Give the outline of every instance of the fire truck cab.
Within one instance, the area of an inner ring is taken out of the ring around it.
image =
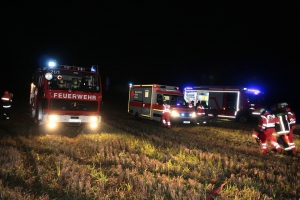
[[[30,107],[30,114],[33,120],[40,125],[44,125],[49,130],[53,129],[59,124],[66,124],[70,126],[78,126],[82,124],[90,124],[92,129],[98,127],[101,121],[100,108],[101,107],[102,95],[101,78],[98,70],[98,66],[94,65],[89,68],[63,65],[57,65],[52,60],[47,67],[36,69],[33,76],[33,82],[31,82],[29,103]]]
[[[194,101],[196,104],[199,100],[200,103],[204,102],[210,107],[209,116],[212,116],[212,112],[217,112],[218,119],[219,118],[235,119],[235,120],[243,123],[248,122],[253,118],[257,118],[260,114],[260,109],[263,108],[263,93],[256,89],[244,88],[240,87],[220,86],[196,86],[192,87],[186,87],[184,90],[184,97],[187,102]]]
[[[194,124],[196,119],[196,114],[194,108],[189,107],[188,103],[184,99],[183,95],[177,86],[172,86],[163,85],[155,84],[149,84],[147,85],[130,85],[129,90],[128,113],[135,116],[136,118],[140,118],[158,121],[161,122],[161,120],[164,108],[163,105],[163,101],[167,101],[170,106],[171,112],[171,123],[175,123]]]

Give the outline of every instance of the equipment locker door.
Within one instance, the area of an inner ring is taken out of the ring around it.
[[[141,115],[144,117],[150,117],[151,115],[151,105],[152,93],[152,89],[150,86],[149,88],[147,87],[148,88],[143,88],[143,92],[142,105],[142,110]]]
[[[224,115],[224,105],[223,107],[224,99],[224,93],[222,92],[218,92],[210,91],[209,94],[209,101],[208,105],[211,109],[212,110],[216,109],[217,113],[217,114],[219,117],[223,117]]]
[[[232,118],[234,118],[239,105],[238,103],[239,101],[239,97],[238,92],[229,92],[224,94],[224,107],[223,112],[224,116],[228,116]]]

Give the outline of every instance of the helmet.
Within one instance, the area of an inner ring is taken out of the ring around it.
[[[277,105],[278,109],[282,110],[286,110],[286,109],[288,106],[289,105],[285,102],[281,102],[283,103],[280,103]]]
[[[9,92],[7,91],[5,91],[4,94],[9,94]]]
[[[284,109],[285,111],[289,112],[290,111],[290,107],[289,106],[285,106]]]
[[[267,115],[271,113],[266,109],[265,110],[264,108],[260,110],[260,114],[263,115]]]

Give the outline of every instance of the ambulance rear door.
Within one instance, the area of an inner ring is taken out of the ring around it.
[[[144,117],[149,118],[151,113],[150,107],[152,92],[152,88],[151,86],[147,86],[145,87],[135,87],[131,89],[130,96],[131,94],[130,103],[130,108],[132,111],[130,112],[134,115],[138,114],[140,117]]]
[[[152,87],[148,86],[150,87],[145,87],[143,88],[142,101],[141,116],[144,117],[150,118],[151,116],[151,107],[152,91]]]

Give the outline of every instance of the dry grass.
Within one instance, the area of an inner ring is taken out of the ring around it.
[[[204,199],[223,184],[223,188],[212,197],[216,199],[299,199],[300,183],[299,154],[294,157],[283,154],[275,154],[261,155],[258,146],[251,137],[252,131],[255,125],[241,125],[229,122],[219,122],[213,125],[201,126],[177,125],[170,129],[161,128],[156,122],[144,120],[137,121],[125,113],[103,114],[103,122],[99,133],[90,133],[82,128],[64,128],[59,133],[45,134],[40,134],[25,114],[13,116],[10,122],[1,121],[0,160],[0,199],[117,199]],[[300,146],[299,135],[295,135],[296,147]]]

